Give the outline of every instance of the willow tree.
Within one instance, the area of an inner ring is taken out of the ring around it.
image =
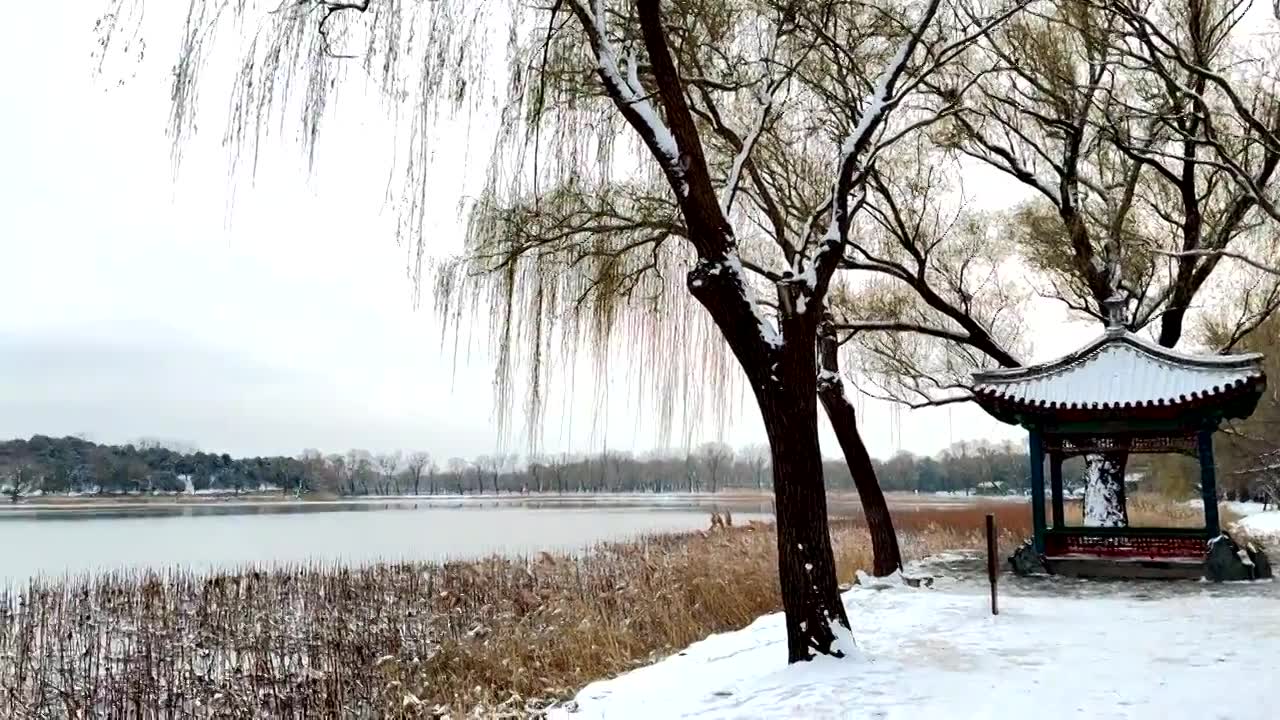
[[[454,0],[297,0],[261,7],[248,0],[190,0],[184,40],[175,71],[171,131],[179,147],[196,126],[198,86],[217,32],[257,26],[241,53],[226,136],[235,158],[252,158],[280,120],[295,118],[308,151],[313,151],[346,74],[355,68],[380,88],[403,126],[392,142],[369,141],[394,153],[400,237],[426,256],[432,221],[426,213],[431,166],[429,144],[440,117],[460,108],[496,108],[499,116],[484,191],[469,209],[464,254],[434,266],[436,309],[453,322],[489,317],[496,357],[499,418],[507,417],[522,384],[529,432],[535,434],[556,360],[591,354],[605,371],[622,350],[664,420],[712,409],[733,377],[744,377],[760,410],[770,445],[778,531],[779,569],[791,661],[847,652],[853,638],[837,591],[818,441],[816,345],[831,289],[840,286],[873,177],[912,139],[954,110],[960,95],[938,104],[924,92],[932,82],[954,80],[971,45],[1018,9],[922,0],[861,4],[811,0],[557,0],[548,7],[528,8],[511,0],[464,3]]]
[[[996,170],[1023,187],[1031,197],[1006,216],[1005,235],[1015,241],[1003,262],[993,256],[977,267],[1017,265],[1029,271],[1029,289],[1062,302],[1074,313],[1106,323],[1109,306],[1123,308],[1124,323],[1131,332],[1151,330],[1166,348],[1180,344],[1188,317],[1198,306],[1227,303],[1237,319],[1219,347],[1229,350],[1280,306],[1280,284],[1263,273],[1228,298],[1220,295],[1234,278],[1214,276],[1222,259],[1235,247],[1272,257],[1275,247],[1266,241],[1277,221],[1276,167],[1280,157],[1280,108],[1275,90],[1280,63],[1275,53],[1241,25],[1248,4],[1218,0],[1073,0],[1035,7],[983,39],[974,68],[980,77],[937,140],[958,156]],[[972,304],[958,315],[940,310],[899,265],[867,262],[892,289],[885,307],[861,302],[860,357],[889,385],[892,397],[921,406],[967,400],[968,371],[979,365],[1018,366],[1007,331],[990,312],[1004,301]],[[1125,454],[1089,457],[1087,498],[1100,500],[1085,513],[1101,524],[1127,524],[1123,490]],[[950,297],[964,301],[978,297],[956,284]],[[961,244],[964,233],[950,233]]]

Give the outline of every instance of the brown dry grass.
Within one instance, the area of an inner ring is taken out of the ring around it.
[[[1173,501],[1159,495],[1148,493],[1130,494],[1127,500],[1130,527],[1139,527],[1199,528],[1204,526],[1204,516],[1202,508]],[[1068,504],[1065,508],[1065,519],[1069,526],[1082,524],[1082,504],[1077,501]],[[1240,518],[1225,505],[1219,505],[1220,523],[1224,528]]]
[[[381,565],[362,569],[310,567],[204,576],[183,573],[103,576],[71,582],[37,583],[0,600],[0,717],[51,717],[86,715],[165,717],[308,717],[474,715],[486,717],[535,715],[550,702],[568,697],[586,683],[622,672],[715,633],[739,628],[781,606],[776,573],[776,534],[767,524],[604,545],[581,557],[543,555],[525,559],[494,558],[469,563]],[[1030,508],[1024,503],[993,502],[976,506],[928,508],[895,513],[905,555],[910,559],[954,549],[982,547],[985,513],[996,514],[1004,552],[1030,533]],[[839,579],[846,583],[872,560],[860,517],[833,520],[832,533]]]

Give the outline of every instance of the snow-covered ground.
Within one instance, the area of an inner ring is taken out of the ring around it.
[[[1235,529],[1250,539],[1263,543],[1268,549],[1268,554],[1274,558],[1280,549],[1280,511],[1273,510],[1249,515],[1243,518],[1236,524]]]
[[[1275,507],[1273,504],[1270,508],[1262,503],[1250,501],[1225,501],[1220,503],[1220,507],[1227,509],[1239,516],[1244,517],[1263,512],[1270,509],[1274,511]],[[1198,508],[1203,508],[1203,501],[1199,499],[1194,499],[1184,502],[1188,506]]]
[[[1039,586],[1020,581],[1002,599],[1000,616],[991,616],[985,587],[971,581],[944,583],[932,589],[856,587],[843,595],[860,651],[849,660],[824,659],[787,667],[782,615],[763,616],[743,630],[712,636],[663,661],[584,688],[576,697],[577,711],[557,710],[559,718],[868,718],[913,720],[983,718],[1219,718],[1269,720],[1280,716],[1280,593],[1272,582],[1215,586],[1201,583],[1089,583],[1042,579]]]

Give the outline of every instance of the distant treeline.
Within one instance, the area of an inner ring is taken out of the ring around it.
[[[934,457],[917,456],[903,450],[885,461],[873,461],[881,487],[887,491],[942,492],[989,494],[1022,493],[1030,489],[1029,456],[1024,444],[1011,442],[997,443],[976,441],[959,441]],[[852,481],[846,464],[828,461],[825,467],[828,487],[852,488]]]
[[[277,491],[290,494],[322,493],[346,496],[373,495],[553,492],[716,492],[727,488],[765,490],[771,486],[769,450],[760,444],[736,450],[722,443],[707,443],[685,453],[655,451],[639,455],[615,450],[583,455],[564,453],[528,456],[495,454],[468,459],[454,457],[440,462],[425,451],[376,454],[357,449],[335,455],[308,449],[296,457],[233,458],[150,440],[118,446],[100,445],[78,437],[53,438],[41,435],[0,443],[0,489],[13,499],[32,494],[73,493],[92,494]],[[875,465],[885,490],[932,492],[942,491],[995,493],[1020,492],[1027,487],[1027,455],[1019,445],[959,442],[933,459],[902,453]],[[853,481],[843,460],[828,460],[824,471],[829,488],[851,491]]]

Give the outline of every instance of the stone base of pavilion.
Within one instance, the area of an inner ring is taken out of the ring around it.
[[[1270,562],[1264,549],[1251,542],[1240,544],[1224,533],[1212,536],[1206,530],[1179,528],[1049,528],[1017,550],[1009,559],[1013,572],[1024,575],[1047,574],[1079,578],[1152,579],[1204,579],[1217,582],[1268,579],[1272,577]]]
[[[1042,529],[1040,540],[1045,568],[1049,573],[1077,577],[1182,578],[1199,578],[1205,575],[1208,541],[1217,534],[1217,528],[1138,528],[1059,527]]]
[[[1160,579],[1199,579],[1205,576],[1206,563],[1202,558],[1143,559],[1139,558],[1103,558],[1087,556],[1062,556],[1044,559],[1046,568],[1051,574],[1079,578]]]

